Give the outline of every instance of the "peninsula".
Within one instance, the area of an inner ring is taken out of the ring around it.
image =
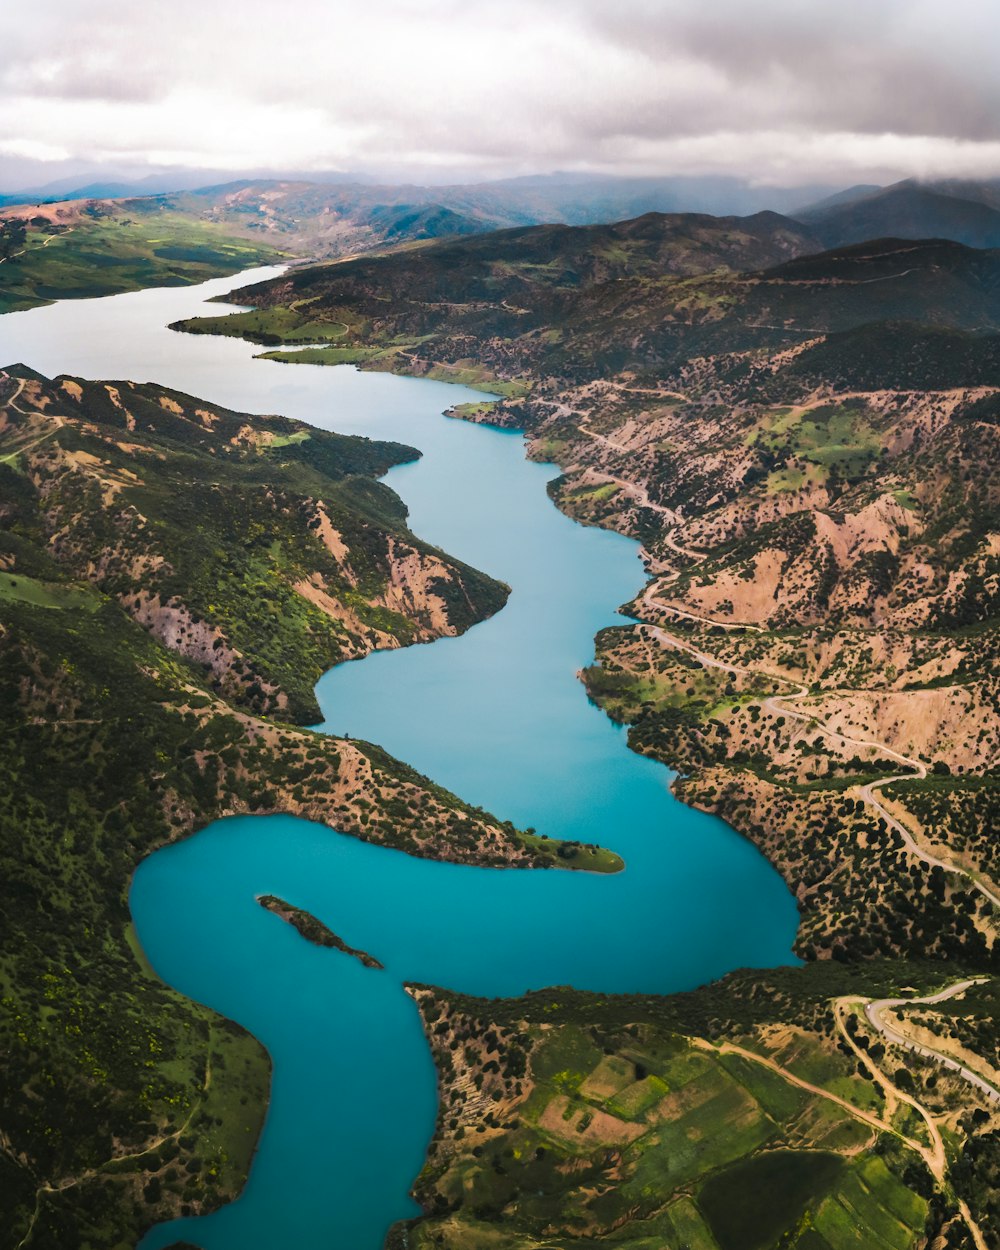
[[[791,979],[792,1017],[822,1012],[804,1046],[840,1052],[843,1080],[875,1083],[895,1103],[916,1098],[931,1136],[963,1114],[963,1157],[977,1159],[977,1214],[964,1213],[953,1170],[925,1190],[919,1225],[985,1245],[997,1137],[993,1097],[966,1080],[942,1077],[942,1061],[969,1049],[948,1039],[960,1000],[968,1039],[989,1037],[990,990],[941,997],[919,1017],[931,1057],[870,1036],[859,1060],[856,981],[867,959],[894,957],[875,977],[913,986],[915,961],[935,960],[927,991],[996,969],[998,757],[996,593],[1000,584],[996,417],[1000,404],[1000,254],[945,241],[882,240],[823,253],[804,227],[767,213],[748,222],[654,215],[604,228],[542,227],[446,241],[411,252],[298,271],[239,293],[253,311],[180,323],[178,330],[246,335],[284,362],[343,362],[477,385],[503,398],[455,409],[454,416],[526,431],[530,456],[561,465],[550,494],[570,516],[641,538],[651,581],[627,611],[639,621],[600,633],[595,664],[582,674],[592,696],[629,729],[633,747],[676,768],[678,797],[722,816],[763,849],[796,894],[803,919],[796,947],[808,965]],[[443,1120],[439,1148],[467,1196],[470,1177],[514,1175],[504,1160],[552,1150],[552,1128],[529,1078],[511,1108],[526,1096],[540,1139],[508,1136],[524,1114],[492,1115],[479,1135],[483,1105]],[[641,1131],[622,1114],[593,1144],[605,1153],[585,1234],[598,1239],[618,1227],[609,1193],[621,1189],[620,1150]],[[481,1237],[492,1219],[508,1221],[530,1179],[432,1221],[426,1244],[467,1244],[469,1211]],[[614,1093],[581,1058],[574,1081],[599,1085],[558,1114],[583,1135]],[[722,1034],[781,1067],[764,1014],[722,1028]],[[675,1210],[663,1229],[732,1246],[704,1202],[698,1219]],[[452,1212],[458,1195],[434,1161],[419,1192],[429,1212]],[[460,1025],[466,1047],[498,1028],[499,1008],[479,1003]],[[443,1108],[483,1069],[454,1067],[439,1057]],[[573,1032],[559,996],[546,1006],[546,1027]],[[994,1047],[968,1066],[998,1086]],[[587,1018],[586,998],[574,998],[572,1021]],[[523,1244],[556,1226],[543,1216]],[[824,1245],[840,1246],[827,1218]],[[294,349],[303,337],[331,347]],[[487,1167],[486,1141],[500,1152]]]

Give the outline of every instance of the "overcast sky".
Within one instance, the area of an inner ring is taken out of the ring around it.
[[[392,177],[444,181],[562,170],[636,174],[730,174],[768,183],[887,181],[906,176],[1000,176],[1000,5],[989,0],[460,0],[32,0],[19,21],[6,23],[0,72],[0,183],[32,169],[59,175],[70,161],[119,168],[189,166],[219,170],[336,168]]]

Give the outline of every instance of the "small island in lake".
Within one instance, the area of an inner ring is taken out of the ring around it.
[[[302,937],[318,946],[334,948],[357,959],[367,968],[383,970],[384,966],[378,959],[364,951],[351,947],[321,921],[311,913],[295,906],[276,896],[268,894],[257,896],[258,903],[267,910],[277,915],[297,930]]]

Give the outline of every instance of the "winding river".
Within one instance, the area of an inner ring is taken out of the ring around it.
[[[145,1237],[142,1250],[158,1250],[180,1239],[211,1249],[377,1250],[390,1224],[418,1211],[407,1195],[433,1129],[436,1103],[434,1068],[405,981],[429,982],[484,996],[512,995],[555,983],[608,992],[668,992],[694,987],[737,967],[791,964],[797,907],[777,874],[752,846],[720,821],[684,807],[670,795],[667,770],[628,751],[624,733],[590,703],[575,673],[593,655],[593,636],[644,581],[635,541],[572,523],[550,504],[544,486],[557,470],[525,461],[521,437],[441,417],[450,404],[481,397],[451,385],[338,368],[252,362],[253,346],[232,340],[175,334],[164,327],[174,319],[199,313],[202,300],[276,271],[261,270],[203,285],[57,304],[0,319],[0,358],[53,374],[156,381],[240,410],[286,413],[325,428],[412,443],[425,453],[419,462],[392,470],[389,480],[407,503],[414,532],[513,586],[508,607],[461,638],[375,655],[328,672],[317,686],[326,731],[373,740],[474,803],[541,833],[603,843],[625,856],[626,871],[611,877],[553,871],[491,870],[420,861],[291,817],[237,818],[215,823],[182,844],[156,852],[136,871],[130,904],[142,944],[155,970],[174,987],[245,1025],[267,1046],[275,1063],[271,1105],[249,1183],[239,1200],[210,1216],[160,1225]],[[254,901],[260,893],[276,894],[318,915],[350,944],[378,956],[386,970],[369,970],[347,955],[310,945]]]

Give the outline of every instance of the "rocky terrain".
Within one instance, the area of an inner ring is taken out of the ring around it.
[[[281,418],[240,415],[158,387],[47,378],[15,366],[0,373],[0,870],[4,883],[0,1032],[7,1109],[0,1130],[0,1225],[15,1245],[131,1245],[156,1220],[211,1210],[241,1190],[266,1108],[269,1076],[267,1054],[245,1031],[166,988],[146,965],[132,933],[127,898],[133,869],[151,852],[223,815],[286,812],[413,854],[481,864],[615,869],[621,862],[606,851],[544,842],[471,807],[369,743],[324,737],[294,723],[318,719],[311,684],[336,659],[463,630],[504,604],[506,587],[422,544],[406,530],[402,503],[374,478],[413,449],[330,434]]]
[[[592,697],[629,728],[631,745],[676,769],[675,791],[684,801],[717,813],[762,847],[797,896],[802,917],[797,949],[806,961],[788,1022],[801,1027],[808,1000],[834,1024],[807,1044],[840,1053],[848,1099],[870,1080],[889,1104],[875,1115],[896,1128],[916,1114],[896,1177],[921,1202],[908,1229],[879,1227],[880,1244],[985,1247],[998,1235],[994,1099],[967,1076],[978,1069],[997,1090],[991,990],[976,991],[959,1029],[928,1011],[906,1044],[858,1034],[861,1007],[836,1006],[872,959],[901,958],[887,979],[912,994],[922,960],[938,985],[996,972],[1000,805],[997,599],[1000,588],[1000,485],[996,476],[1000,373],[1000,254],[940,241],[877,240],[818,255],[772,220],[766,246],[788,248],[792,259],[761,258],[762,240],[730,222],[644,218],[585,235],[555,226],[437,244],[415,253],[303,270],[241,293],[255,310],[177,328],[240,334],[274,347],[330,332],[330,344],[302,357],[472,382],[500,397],[454,410],[453,416],[525,430],[530,455],[562,467],[551,496],[570,515],[641,539],[651,581],[626,612],[637,622],[601,632],[585,681]],[[408,1231],[409,1245],[670,1244],[740,1247],[709,1195],[643,1179],[642,1153],[665,1139],[675,1112],[657,1118],[677,1077],[650,1062],[643,1008],[632,999],[615,1006],[626,1037],[597,1038],[604,1000],[555,992],[534,1014],[509,1004],[474,1004],[453,1021],[446,996],[421,999],[443,1082],[438,1144],[417,1190],[429,1218]],[[804,1200],[765,1244],[828,1248],[859,1244],[827,1203],[859,1209],[815,1177]],[[741,1162],[709,1161],[763,1178],[768,1147],[712,1130],[707,1108],[693,1118],[688,1138],[734,1148]],[[757,996],[726,1044],[775,1057],[762,977]],[[633,1114],[611,1105],[636,1061],[667,1085]],[[556,1055],[586,1032],[598,1049],[586,1062],[530,1066],[547,1029]],[[931,1053],[917,1079],[909,1067],[919,1039]],[[704,1032],[682,1028],[681,1052],[709,1041]],[[906,1170],[922,1152],[931,1180]],[[860,1185],[870,1198],[886,1181],[868,1176]]]

